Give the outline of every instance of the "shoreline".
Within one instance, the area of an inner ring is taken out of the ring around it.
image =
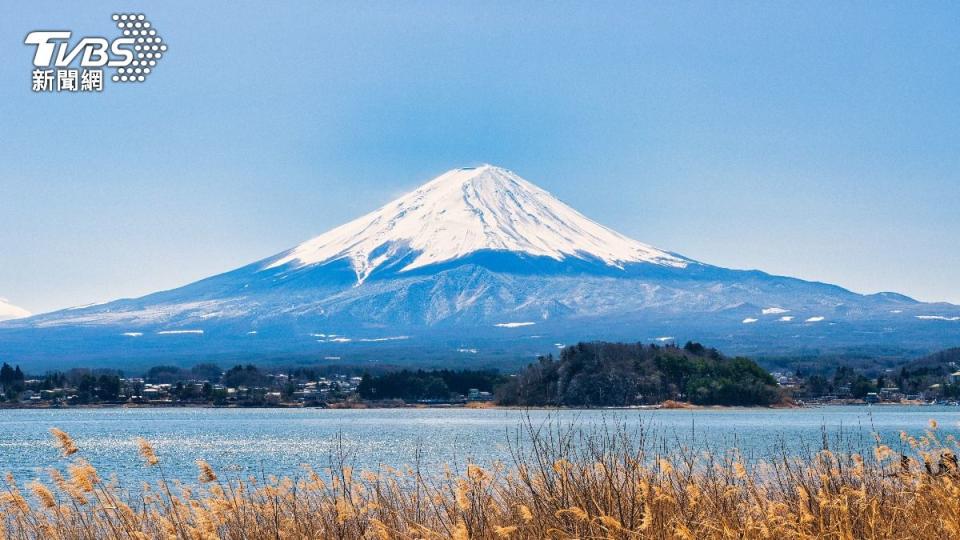
[[[778,404],[766,406],[722,405],[699,405],[687,403],[666,403],[647,405],[592,407],[528,406],[505,406],[482,402],[478,405],[455,403],[446,404],[402,403],[389,404],[372,402],[360,402],[356,403],[338,403],[326,405],[307,405],[295,403],[240,405],[235,404],[219,405],[208,403],[106,403],[62,405],[38,404],[0,404],[0,410],[72,410],[85,409],[89,410],[104,409],[181,409],[185,408],[208,409],[303,409],[358,410],[419,409],[464,409],[535,410],[632,410],[645,411],[668,410],[779,410],[809,409],[825,407],[841,407],[902,406],[925,407],[938,405],[924,402],[885,402],[881,403],[847,402],[808,404]]]

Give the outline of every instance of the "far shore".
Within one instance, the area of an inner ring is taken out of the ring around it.
[[[783,403],[766,406],[699,405],[683,402],[667,402],[649,405],[617,406],[596,407],[504,406],[488,402],[448,403],[353,402],[346,402],[326,404],[280,403],[270,404],[243,405],[233,404],[217,405],[210,403],[114,403],[62,404],[0,403],[0,410],[63,410],[86,409],[144,409],[185,408],[212,409],[329,409],[333,410],[426,409],[489,409],[512,410],[685,410],[794,409],[817,408],[827,406],[928,406],[932,404],[921,401],[912,401],[867,403],[861,400],[845,400],[836,402],[809,404]]]

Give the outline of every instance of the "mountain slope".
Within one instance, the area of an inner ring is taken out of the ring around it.
[[[298,246],[270,263],[267,269],[290,265],[296,268],[339,260],[348,260],[361,284],[374,270],[404,259],[400,272],[458,259],[483,250],[504,251],[561,260],[569,257],[600,260],[607,265],[619,267],[627,263],[647,262],[672,267],[685,267],[689,261],[626,237],[588,219],[543,190],[505,169],[485,165],[480,167],[451,170],[404,196],[375,211]]]
[[[31,313],[21,308],[11,304],[4,298],[0,298],[0,321],[29,317]]]
[[[646,340],[695,339],[740,354],[816,354],[831,349],[872,348],[888,354],[914,355],[960,343],[960,308],[947,304],[927,304],[893,293],[861,295],[833,285],[713,266],[635,241],[594,222],[508,170],[487,166],[450,171],[375,211],[277,255],[183,287],[142,297],[55,312],[0,324],[0,355],[54,364],[66,358],[79,362],[205,358],[338,358],[395,362],[489,360],[521,362],[577,339]]]

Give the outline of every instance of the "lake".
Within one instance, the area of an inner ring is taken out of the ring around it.
[[[515,437],[526,418],[534,425],[549,423],[573,424],[589,430],[620,423],[635,432],[642,427],[668,439],[669,444],[706,445],[721,451],[736,445],[749,460],[762,459],[782,446],[793,454],[820,448],[825,433],[834,447],[870,449],[874,431],[894,446],[901,430],[921,435],[934,418],[943,432],[957,435],[960,408],[925,406],[848,406],[798,409],[604,410],[525,411],[505,409],[370,409],[366,410],[177,408],[133,409],[0,410],[0,471],[11,471],[20,482],[44,476],[51,466],[64,466],[48,430],[55,426],[73,435],[82,456],[95,465],[105,477],[114,472],[129,486],[130,481],[154,478],[159,472],[144,467],[134,439],[144,437],[154,445],[166,476],[192,482],[196,479],[195,459],[207,459],[222,476],[257,474],[298,474],[301,464],[326,467],[340,440],[357,469],[376,468],[380,463],[396,466],[413,463],[419,449],[425,470],[443,463],[510,461],[510,437]]]

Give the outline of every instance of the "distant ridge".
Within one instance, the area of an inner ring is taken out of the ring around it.
[[[0,298],[0,321],[9,320],[27,317],[31,315],[29,311],[9,303],[5,298]]]

